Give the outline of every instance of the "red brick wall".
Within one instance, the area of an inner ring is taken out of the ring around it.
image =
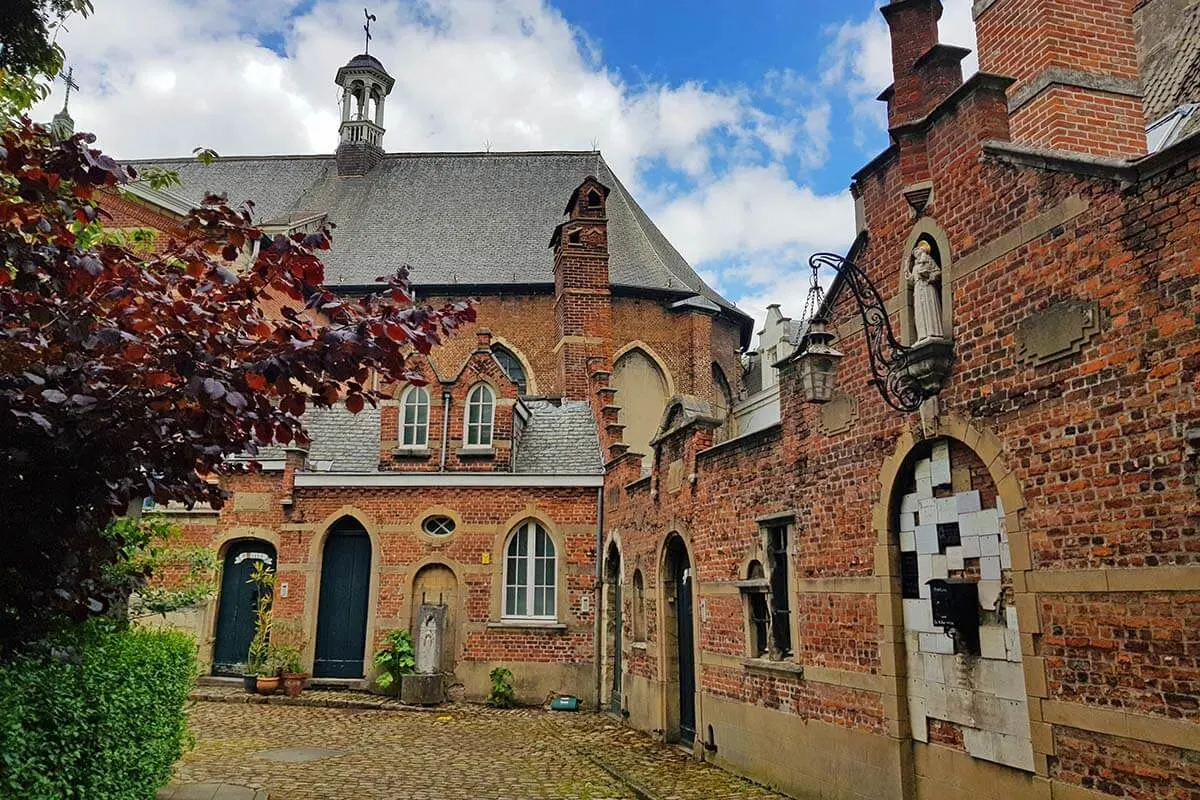
[[[966,419],[1003,443],[996,470],[1013,469],[1026,503],[1022,518],[1037,572],[1200,565],[1197,459],[1182,439],[1185,426],[1200,424],[1200,245],[1200,155],[1136,184],[1026,166],[981,152],[978,143],[995,135],[999,105],[985,85],[937,120],[924,136],[935,194],[928,212],[949,239],[948,261],[959,263],[1048,214],[1070,217],[953,280],[955,366],[939,400],[941,413]],[[800,403],[794,374],[781,376],[782,427],[691,456],[685,443],[665,442],[649,482],[625,489],[637,473],[624,462],[610,473],[609,488],[619,488],[617,507],[606,510],[610,529],[619,530],[625,557],[652,563],[668,530],[687,533],[700,583],[734,580],[758,533],[756,518],[777,511],[796,510],[796,579],[865,577],[875,573],[875,507],[881,492],[880,474],[905,430],[922,437],[919,419],[887,408],[872,386],[863,333],[852,328],[858,313],[846,292],[835,305],[834,319],[842,328],[839,388],[857,399],[857,418],[849,430],[829,436],[820,428],[820,410]],[[1200,707],[1200,665],[1194,660],[1197,597],[1189,591],[1039,595],[1040,624],[1031,655],[1045,658],[1050,699],[1167,719],[1191,719]],[[1185,797],[1197,785],[1179,750],[1055,726],[1058,754],[1048,759],[1049,774],[1063,781],[1126,797]],[[799,664],[867,673],[878,671],[881,628],[871,594],[794,595]],[[873,165],[858,181],[871,238],[858,263],[887,299],[901,293],[901,267],[915,220],[901,192],[906,184],[902,151]],[[884,722],[877,695],[865,692],[849,717],[835,686],[705,666],[702,691],[755,705],[764,697],[800,715],[815,712],[790,697],[815,692],[817,706],[836,724],[877,731]],[[1099,303],[1101,329],[1076,352],[1045,364],[1018,359],[1018,328],[1035,313],[1068,299]],[[704,653],[744,653],[742,608],[710,595]],[[674,494],[665,489],[668,462],[681,454],[697,481]],[[953,731],[938,731],[933,746],[956,746]],[[646,571],[648,595],[660,591],[655,573]],[[656,665],[634,662],[637,674],[654,675]],[[1068,200],[1083,211],[1072,217],[1061,210]],[[644,657],[655,659],[655,632]]]

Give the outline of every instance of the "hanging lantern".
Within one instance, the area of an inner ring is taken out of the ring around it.
[[[824,404],[831,400],[836,383],[838,364],[844,355],[832,346],[834,335],[828,331],[823,321],[814,318],[810,323],[801,343],[800,352],[795,358],[799,380],[800,390],[804,400],[809,403]]]

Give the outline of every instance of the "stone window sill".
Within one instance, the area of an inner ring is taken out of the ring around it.
[[[427,459],[431,456],[432,452],[428,447],[398,447],[391,452],[394,459]]]
[[[461,458],[481,458],[494,457],[496,450],[492,447],[471,447],[465,446],[459,448],[455,453]]]
[[[743,669],[748,672],[756,672],[788,676],[798,678],[803,678],[804,672],[804,666],[788,661],[774,661],[764,658],[743,658],[742,663]]]
[[[519,619],[504,619],[499,621],[489,621],[486,626],[490,629],[545,630],[550,631],[566,631],[568,626],[564,623],[553,620]]]

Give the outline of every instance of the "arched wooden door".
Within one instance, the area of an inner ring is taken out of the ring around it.
[[[242,675],[247,659],[249,646],[254,634],[256,605],[259,589],[248,581],[256,563],[263,563],[275,569],[275,548],[267,542],[259,540],[244,540],[229,544],[224,560],[217,616],[212,671],[214,675]]]
[[[323,552],[313,677],[360,678],[364,676],[364,662],[371,567],[371,544],[368,534],[356,520],[344,519],[336,523],[327,536]]]

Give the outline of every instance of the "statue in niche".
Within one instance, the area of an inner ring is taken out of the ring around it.
[[[933,256],[931,243],[922,239],[914,248],[911,254],[910,265],[906,278],[912,291],[913,303],[913,315],[916,331],[916,344],[931,339],[944,339],[940,297],[941,267]]]

